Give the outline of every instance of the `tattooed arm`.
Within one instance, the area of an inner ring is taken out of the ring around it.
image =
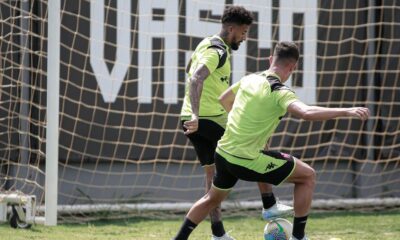
[[[197,131],[198,127],[198,123],[200,99],[203,88],[203,84],[206,78],[210,75],[210,71],[208,69],[205,65],[200,65],[195,71],[191,77],[190,76],[189,85],[189,92],[192,111],[192,116],[191,120],[184,122],[184,126],[187,130],[186,129],[185,134],[189,134],[194,132]]]

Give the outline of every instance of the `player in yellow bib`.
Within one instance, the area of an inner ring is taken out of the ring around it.
[[[227,118],[227,113],[220,103],[218,99],[221,94],[229,88],[231,69],[230,60],[231,54],[231,50],[237,50],[244,39],[245,41],[249,27],[253,20],[251,13],[242,7],[238,6],[232,6],[225,9],[221,20],[222,24],[222,28],[219,34],[205,38],[198,44],[187,66],[186,71],[188,75],[186,83],[185,95],[181,112],[181,121],[184,132],[193,145],[199,160],[205,172],[206,193],[211,186],[215,172],[214,155],[218,140],[222,137],[225,129]],[[276,201],[270,184],[263,183],[259,183],[263,208],[262,214],[265,219],[269,219],[293,212],[293,208],[282,204]],[[226,233],[221,218],[221,210],[218,205],[210,214],[212,234],[212,239],[229,240],[234,239]]]
[[[260,151],[270,137],[274,132],[279,123],[281,118],[286,114],[287,109],[290,104],[298,100],[294,92],[289,88],[282,84],[279,76],[270,71],[266,71],[261,73],[249,75],[243,78],[231,87],[232,94],[235,94],[235,107],[230,113],[229,119],[225,133],[218,144],[217,153],[224,155],[228,153],[238,159],[243,159],[256,160],[260,155]],[[274,168],[281,166],[282,162],[278,162],[271,164],[267,168],[261,169],[260,163],[256,161],[234,161],[234,163],[248,168],[261,173],[274,170]]]
[[[192,95],[190,89],[190,82],[193,75],[200,66],[209,72],[206,78],[204,79],[200,99],[194,99],[194,102],[198,102],[198,114],[194,116],[200,119],[208,119],[218,124],[223,128],[225,128],[227,117],[227,113],[221,105],[218,100],[219,97],[229,86],[231,72],[230,59],[230,48],[219,35],[214,35],[206,38],[201,41],[192,55],[190,62],[188,65],[188,82],[186,86],[184,99],[181,112],[181,120],[185,121],[192,120],[193,110],[191,100]],[[195,132],[194,129],[188,129],[187,133],[191,133]]]
[[[345,108],[329,108],[307,105],[298,100],[294,92],[284,84],[295,69],[299,56],[298,46],[291,42],[281,42],[276,45],[273,55],[270,59],[271,66],[267,71],[257,74],[252,74],[244,77],[221,95],[220,102],[229,114],[225,132],[218,144],[215,155],[216,175],[213,180],[213,184],[207,194],[196,202],[189,211],[183,224],[180,231],[174,239],[179,240],[187,240],[192,230],[207,216],[207,214],[224,200],[239,179],[248,181],[261,182],[277,185],[283,182],[289,182],[294,184],[294,208],[293,233],[292,240],[307,240],[305,233],[305,228],[315,185],[315,172],[309,165],[290,155],[285,153],[263,150],[266,143],[275,130],[281,118],[288,112],[297,117],[307,120],[326,120],[338,117],[354,117],[364,120],[369,117],[369,110],[363,107]]]

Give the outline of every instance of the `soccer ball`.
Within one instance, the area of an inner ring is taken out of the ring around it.
[[[277,219],[271,221],[267,223],[264,229],[264,239],[267,240],[289,240],[292,234],[292,223],[289,221],[285,219],[281,218],[277,218]]]

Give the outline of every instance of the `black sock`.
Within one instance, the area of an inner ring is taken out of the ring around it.
[[[263,193],[261,194],[263,206],[264,209],[267,209],[273,206],[276,202],[276,200],[274,196],[273,192],[269,192],[271,193]]]
[[[214,236],[218,237],[222,237],[225,233],[225,231],[222,221],[217,221],[219,222],[213,222],[211,225],[212,232]]]
[[[193,223],[192,221],[187,218],[185,218],[185,219],[181,227],[181,228],[178,233],[175,237],[174,240],[187,240],[192,231],[196,228],[197,224]]]
[[[302,217],[294,217],[293,226],[293,230],[292,235],[298,239],[302,239],[305,235],[305,228],[308,216],[309,215]]]

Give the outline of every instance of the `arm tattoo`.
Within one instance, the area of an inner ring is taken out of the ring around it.
[[[192,113],[197,116],[199,116],[199,111],[200,99],[203,88],[203,84],[205,80],[209,75],[210,73],[208,69],[205,65],[202,65],[196,70],[190,80],[189,92],[192,110]]]

